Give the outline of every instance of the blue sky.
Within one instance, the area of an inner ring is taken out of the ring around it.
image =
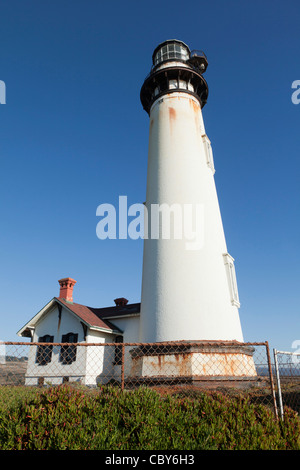
[[[6,105],[0,105],[0,243],[0,340],[18,341],[16,332],[59,291],[58,279],[68,276],[75,278],[74,301],[97,307],[112,305],[114,298],[124,296],[131,302],[140,302],[142,263],[142,240],[99,240],[96,236],[96,207],[103,203],[117,204],[119,195],[127,195],[129,204],[145,201],[149,118],[140,104],[139,93],[144,79],[150,70],[152,53],[159,42],[177,37],[192,48],[204,50],[210,63],[205,76],[209,86],[209,98],[203,112],[207,133],[212,143],[216,170],[215,177],[229,253],[235,258],[241,306],[240,313],[245,341],[269,341],[271,347],[293,351],[292,343],[300,339],[299,306],[300,302],[299,249],[300,106],[291,103],[292,81],[300,79],[299,57],[300,41],[300,7],[298,1],[251,1],[213,0],[208,2],[126,1],[75,0],[69,1],[5,0],[1,2],[0,59],[0,79],[6,83]]]

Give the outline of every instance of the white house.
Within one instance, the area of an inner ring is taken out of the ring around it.
[[[30,337],[32,343],[45,343],[41,345],[35,345],[30,347],[26,377],[26,384],[31,385],[41,384],[45,382],[57,384],[66,381],[79,381],[85,384],[94,384],[98,381],[104,383],[115,377],[116,379],[120,379],[120,351],[117,346],[100,346],[78,347],[70,345],[70,343],[103,343],[136,342],[139,334],[140,303],[129,304],[126,298],[115,299],[115,306],[104,308],[93,308],[73,302],[73,288],[76,282],[73,278],[65,278],[58,281],[60,285],[59,297],[55,297],[51,300],[29,321],[18,331],[18,335],[24,337]],[[69,343],[66,347],[55,345],[55,343]],[[130,356],[129,351],[126,349],[126,355]],[[125,362],[129,367],[129,358]]]

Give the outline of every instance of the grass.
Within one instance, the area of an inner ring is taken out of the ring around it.
[[[41,389],[22,387],[0,387],[0,450],[102,450],[224,450],[300,450],[300,420],[296,413],[291,410],[287,410],[284,421],[276,420],[271,409],[261,404],[252,403],[249,396],[227,396],[222,393],[198,392],[189,397],[179,393],[162,395],[157,391],[142,387],[138,390],[123,392],[116,387],[106,386],[93,390],[81,387],[73,387],[69,384]]]

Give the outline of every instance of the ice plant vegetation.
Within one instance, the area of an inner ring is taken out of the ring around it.
[[[168,450],[231,449],[300,449],[300,419],[292,410],[286,411],[284,421],[276,420],[271,409],[259,404],[252,403],[250,397],[231,397],[218,393],[208,393],[198,392],[188,396],[180,391],[174,394],[162,394],[147,388],[123,392],[118,387],[106,386],[94,390],[63,385],[44,389],[11,388],[8,393],[7,387],[0,388],[0,450],[72,450],[99,449],[112,450],[125,449],[136,450],[155,449]]]

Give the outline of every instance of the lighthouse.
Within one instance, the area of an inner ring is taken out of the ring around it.
[[[142,106],[149,116],[149,140],[146,200],[145,204],[148,230],[144,241],[140,327],[140,343],[203,340],[244,342],[239,315],[239,301],[234,258],[228,253],[214,178],[215,170],[211,143],[205,129],[202,112],[208,97],[208,84],[203,76],[209,63],[203,51],[193,51],[181,40],[167,40],[156,47],[153,53],[151,71],[143,83],[140,94]],[[171,225],[168,235],[153,225],[157,223],[157,212],[161,220],[166,215]],[[190,231],[185,225],[189,213]]]

